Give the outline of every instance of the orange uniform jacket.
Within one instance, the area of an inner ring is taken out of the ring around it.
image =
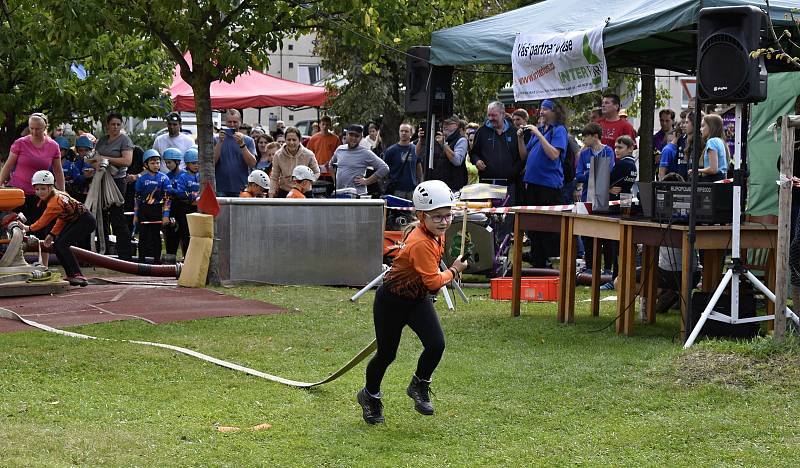
[[[75,221],[88,211],[85,206],[65,193],[56,190],[47,201],[47,205],[44,212],[40,218],[30,226],[31,231],[38,231],[45,228],[54,220],[57,220],[51,232],[52,235],[56,236],[61,233],[64,228],[67,224]],[[40,199],[39,204],[44,203]]]
[[[295,188],[294,188],[287,194],[286,198],[306,198],[306,196],[301,192]]]
[[[388,290],[396,295],[409,299],[423,299],[429,294],[436,293],[441,287],[454,280],[454,273],[450,270],[440,271],[439,265],[444,251],[444,236],[436,237],[426,229],[422,224],[412,230],[405,240],[389,271],[384,278],[384,285]]]

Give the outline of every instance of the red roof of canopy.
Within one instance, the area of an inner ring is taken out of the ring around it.
[[[239,76],[231,83],[220,81],[211,83],[211,108],[216,109],[226,109],[259,108],[277,106],[301,106],[322,107],[327,99],[327,90],[323,87],[304,84],[271,76],[251,69],[247,72]],[[176,67],[170,91],[174,111],[195,111],[194,93],[191,86],[180,77],[180,67]],[[186,59],[191,65],[191,57],[187,54]]]

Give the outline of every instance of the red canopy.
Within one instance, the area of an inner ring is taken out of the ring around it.
[[[211,83],[211,108],[218,109],[262,108],[276,106],[299,106],[322,107],[327,99],[327,90],[323,87],[303,84],[265,74],[251,69],[247,73],[240,75],[231,83],[220,81]],[[170,92],[174,111],[195,111],[194,94],[191,86],[182,79],[180,75],[179,67],[176,68]]]

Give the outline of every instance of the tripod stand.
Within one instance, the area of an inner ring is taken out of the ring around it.
[[[742,104],[736,104],[734,167],[733,206],[732,247],[732,264],[722,279],[691,333],[684,344],[684,348],[689,348],[694,342],[708,319],[734,324],[739,324],[776,319],[774,315],[770,315],[747,318],[739,318],[739,288],[742,275],[770,300],[777,303],[775,295],[756,277],[743,266],[740,256],[741,216],[741,187],[742,179],[740,174],[741,160],[742,125]],[[731,299],[730,316],[716,312],[713,310],[729,283],[731,287]],[[781,311],[776,311],[776,315],[782,313],[787,317],[794,321],[796,325],[800,325],[800,319],[788,307]],[[778,281],[785,281],[785,278],[778,278]],[[692,176],[697,177],[697,172]]]

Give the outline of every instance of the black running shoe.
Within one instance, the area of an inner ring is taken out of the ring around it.
[[[434,409],[431,403],[429,395],[430,389],[430,383],[419,379],[416,376],[412,376],[411,382],[407,388],[407,394],[414,400],[416,411],[424,415],[434,415]]]
[[[379,424],[384,422],[382,399],[373,397],[369,394],[365,388],[363,388],[357,393],[356,397],[358,402],[362,408],[363,412],[363,418],[367,423],[372,425]]]

